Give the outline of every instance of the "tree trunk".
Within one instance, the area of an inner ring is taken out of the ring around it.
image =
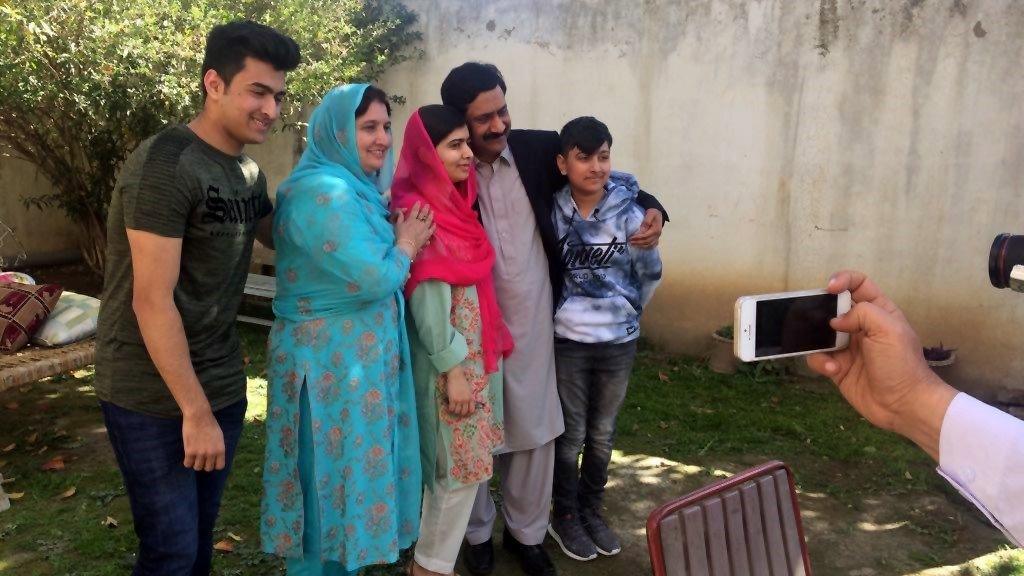
[[[106,260],[106,229],[98,214],[90,209],[79,222],[81,232],[80,247],[83,257],[87,265],[100,276],[104,275]]]

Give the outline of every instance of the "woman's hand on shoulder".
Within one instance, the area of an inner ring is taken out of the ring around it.
[[[420,250],[428,243],[436,228],[433,219],[433,214],[429,206],[417,202],[406,212],[403,208],[395,212],[394,219],[394,224],[396,236],[396,245],[408,255],[413,260]]]

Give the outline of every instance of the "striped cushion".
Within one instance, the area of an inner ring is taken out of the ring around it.
[[[61,287],[55,284],[31,285],[16,283],[0,283],[0,353],[12,353],[22,348],[42,325],[58,300],[62,291]]]
[[[64,291],[46,321],[31,339],[33,344],[48,346],[59,346],[71,343],[93,335],[96,331],[100,304],[100,300],[92,297],[72,292]]]
[[[31,339],[33,344],[48,346],[62,346],[77,341],[92,335],[96,332],[100,303],[98,299],[77,293],[65,291],[60,297],[48,318]]]

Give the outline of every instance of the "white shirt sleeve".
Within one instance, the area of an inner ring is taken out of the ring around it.
[[[983,403],[966,394],[960,393],[953,399],[943,420],[940,436],[939,473],[958,489],[962,495],[974,504],[1019,548],[1024,540],[1024,421]]]

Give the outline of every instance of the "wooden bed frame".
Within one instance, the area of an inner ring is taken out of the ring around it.
[[[37,381],[44,378],[83,368],[93,363],[95,358],[95,338],[89,338],[64,346],[50,348],[31,345],[14,354],[0,355],[0,393],[8,389]]]

